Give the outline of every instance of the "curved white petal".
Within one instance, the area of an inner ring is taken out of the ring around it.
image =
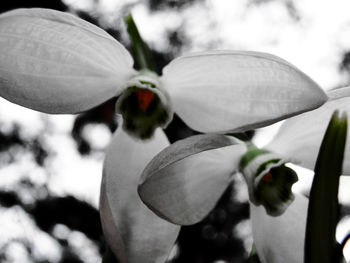
[[[350,97],[345,97],[350,95],[350,87],[336,90],[329,95],[331,99],[318,109],[296,116],[284,122],[272,142],[265,147],[272,151],[282,154],[286,156],[290,156],[298,160],[300,165],[313,170],[315,165],[319,149],[325,132],[332,115],[334,111],[338,109],[340,112],[346,112],[349,117],[350,115]],[[343,174],[350,175],[350,129],[348,129],[348,138],[346,146],[343,167]]]
[[[137,192],[137,187],[140,175],[145,166],[152,158],[155,155],[169,144],[167,139],[162,131],[158,129],[155,134],[150,140],[144,141],[137,141],[126,134],[122,129],[118,129],[108,150],[104,164],[104,172],[101,189],[100,206],[100,211],[102,224],[105,236],[112,250],[115,254],[120,262],[139,263],[139,262],[152,263],[163,263],[170,252],[179,232],[179,226],[174,225],[158,217],[143,204]]]
[[[119,94],[123,83],[135,72],[132,68],[133,61],[127,50],[111,36],[101,29],[81,19],[67,13],[46,9],[34,8],[32,9],[20,9],[0,15],[0,96],[10,101],[29,108],[49,113],[74,113],[87,110]]]
[[[198,135],[176,142],[161,152],[148,164],[143,173],[139,189],[139,194],[146,205],[161,217],[171,222],[182,225],[188,225],[196,223],[203,219],[215,206],[217,202],[229,184],[233,173],[237,170],[242,155],[246,150],[246,145],[223,135],[211,135]]]
[[[277,121],[318,107],[326,101],[327,97],[320,87],[309,77],[292,65],[278,57],[264,53],[245,51],[213,51],[186,56],[175,59],[164,69],[162,80],[165,87],[169,92],[173,100],[175,112],[193,129],[203,132],[237,132],[262,127],[273,123]]]
[[[327,93],[329,100],[334,100],[346,97],[350,97],[350,86],[346,86],[348,87],[336,88],[338,89],[329,90]]]
[[[308,201],[306,197],[296,194],[294,201],[282,216],[274,217],[267,215],[263,207],[257,207],[251,203],[251,219],[254,242],[260,259],[262,263],[299,263],[304,262],[304,244],[306,224]]]

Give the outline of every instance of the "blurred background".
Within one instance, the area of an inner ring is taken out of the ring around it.
[[[106,248],[101,228],[98,211],[98,202],[104,152],[117,125],[114,109],[115,98],[81,115],[47,115],[18,106],[0,98],[0,262],[99,263]],[[112,0],[2,0],[0,4],[0,12],[22,7],[44,7],[72,13],[103,28],[130,50],[130,44],[123,19],[128,13],[132,13],[142,35],[153,53],[159,75],[162,68],[175,57],[191,52],[218,49],[251,50],[267,52],[277,55],[289,61],[310,76],[326,90],[349,85],[350,79],[350,1],[344,0],[332,1],[302,0],[238,0],[234,1],[194,0],[146,0],[142,1]],[[236,180],[226,192],[216,207],[203,222],[196,225],[182,228],[172,262],[246,262],[252,245],[246,189],[241,180]],[[350,231],[349,214],[350,195],[349,184],[343,180],[340,197],[344,217],[339,226],[337,236],[339,241]],[[171,142],[196,134],[176,117],[166,130]],[[279,124],[261,130],[247,133],[248,138],[254,136],[254,142],[261,146],[271,139]],[[301,183],[297,190],[306,192],[312,177],[311,171],[299,170]]]

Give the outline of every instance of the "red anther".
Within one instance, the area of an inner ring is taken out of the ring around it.
[[[268,172],[267,174],[263,176],[262,180],[265,182],[269,183],[273,181],[273,178],[271,172]]]
[[[154,94],[154,93],[148,90],[144,89],[139,89],[136,91],[138,102],[138,103],[140,107],[143,111],[147,111],[146,110],[150,104],[153,100],[155,95]]]

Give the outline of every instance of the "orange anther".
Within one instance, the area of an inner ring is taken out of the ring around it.
[[[153,100],[155,95],[154,94],[154,93],[148,90],[144,89],[139,89],[136,91],[138,102],[138,103],[140,107],[143,111],[145,111]]]
[[[264,176],[262,179],[264,182],[268,182],[269,183],[273,181],[273,178],[271,173],[270,172],[265,175]]]

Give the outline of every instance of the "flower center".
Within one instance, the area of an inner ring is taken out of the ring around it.
[[[265,149],[259,149],[252,144],[248,144],[248,150],[242,157],[240,163],[240,168],[248,186],[250,200],[256,205],[263,205],[268,213],[273,216],[281,215],[294,199],[294,196],[291,190],[292,185],[297,181],[297,174],[291,169],[284,165],[291,160],[285,160],[280,156]]]
[[[135,76],[126,83],[124,91],[117,101],[116,107],[116,111],[122,114],[123,118],[123,127],[126,132],[135,137],[143,139],[147,139],[151,137],[157,127],[165,127],[172,120],[173,113],[169,96],[165,90],[162,87],[157,75],[148,71],[142,72]]]
[[[261,181],[257,184],[255,192],[256,194],[256,199],[260,200],[261,204],[263,204],[270,215],[275,216],[282,214],[289,205],[294,199],[294,196],[291,190],[292,185],[298,180],[295,172],[290,168],[283,164],[272,168],[267,174],[262,177]],[[270,178],[266,180],[266,178]]]

